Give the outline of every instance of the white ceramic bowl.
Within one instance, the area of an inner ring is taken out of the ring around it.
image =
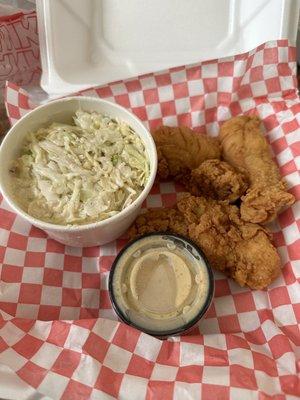
[[[2,143],[0,150],[0,189],[4,197],[13,210],[22,217],[37,227],[45,231],[52,238],[64,244],[79,247],[83,247],[99,245],[107,243],[121,236],[133,222],[137,216],[143,202],[147,196],[153,184],[155,178],[157,167],[157,156],[155,144],[150,133],[138,118],[124,108],[115,104],[98,98],[86,97],[69,97],[62,99],[56,100],[38,107],[24,116],[10,129]],[[150,175],[147,183],[144,189],[138,198],[129,206],[116,215],[105,220],[84,225],[66,226],[53,224],[42,221],[31,216],[22,210],[16,203],[11,196],[9,183],[10,177],[9,170],[12,161],[18,157],[25,137],[29,131],[34,131],[53,122],[72,123],[72,117],[79,108],[89,112],[93,111],[106,114],[112,117],[121,119],[130,125],[141,138],[145,146],[150,162]]]

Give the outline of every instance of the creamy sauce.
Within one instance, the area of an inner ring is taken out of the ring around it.
[[[113,277],[113,291],[116,303],[124,315],[132,322],[144,329],[162,331],[179,328],[193,319],[203,308],[209,293],[209,279],[206,265],[197,252],[191,245],[186,246],[184,241],[165,235],[156,235],[143,238],[137,241],[124,252],[119,259]]]

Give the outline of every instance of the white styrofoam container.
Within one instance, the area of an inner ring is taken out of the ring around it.
[[[249,50],[266,41],[287,38],[295,43],[297,31],[300,0],[137,0],[37,0],[37,8],[43,73],[41,83],[43,89],[51,95],[65,94],[93,86],[167,68],[241,53]]]

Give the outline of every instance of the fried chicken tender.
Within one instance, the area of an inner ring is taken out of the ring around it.
[[[201,196],[201,195],[218,200],[227,200],[230,202],[234,202],[244,194],[247,188],[246,178],[240,173],[235,171],[233,167],[224,161],[216,159],[204,161],[200,166],[192,171],[190,180],[186,186],[190,193],[197,196]]]
[[[240,216],[238,208],[225,202],[187,195],[177,202],[177,208],[171,209],[153,209],[137,218],[129,233],[130,238],[153,232],[170,232],[189,237],[203,250],[212,267],[223,272],[234,279],[241,286],[248,286],[253,289],[262,289],[269,285],[280,273],[280,260],[275,248],[271,243],[268,232],[261,226],[243,221]]]
[[[246,222],[241,219],[238,207],[227,203],[201,197],[187,196],[177,203],[178,210],[182,213],[188,225],[188,235],[203,251],[213,267],[223,272],[234,279],[239,285],[244,286],[246,285],[253,289],[262,289],[269,285],[280,273],[280,259],[275,248],[271,243],[268,232],[262,227],[256,224]]]
[[[158,232],[167,232],[167,231],[185,236],[187,236],[188,231],[186,222],[182,214],[176,209],[171,208],[169,209],[158,208],[156,209],[151,209],[147,212],[138,216],[134,223],[131,227],[128,233],[129,238],[133,238],[147,233]]]
[[[265,224],[275,219],[277,215],[284,207],[292,205],[295,200],[294,196],[287,192],[285,183],[281,177],[278,168],[272,158],[267,142],[263,136],[260,127],[260,119],[255,116],[240,116],[231,119],[223,124],[220,132],[220,136],[223,158],[241,173],[245,174],[249,181],[249,188],[246,193],[246,195],[242,197],[241,214],[242,219],[246,221]]]
[[[220,158],[221,153],[218,139],[210,137],[206,135],[199,134],[186,127],[174,127],[162,126],[153,132],[153,137],[157,148],[158,158],[158,177],[161,179],[173,178],[178,179],[182,178],[192,170],[196,168],[204,161],[208,159],[213,159]]]

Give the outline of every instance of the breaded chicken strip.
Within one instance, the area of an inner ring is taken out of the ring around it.
[[[268,286],[280,273],[280,259],[275,248],[271,243],[268,232],[262,227],[256,224],[245,222],[241,219],[240,213],[238,207],[227,203],[213,200],[202,197],[187,196],[177,203],[178,210],[183,214],[188,226],[188,235],[203,251],[213,267],[223,272],[234,279],[239,285],[244,286],[246,285],[253,289],[262,289]]]
[[[272,159],[268,144],[259,128],[260,124],[260,119],[255,116],[241,116],[230,119],[221,126],[220,136],[222,151],[222,155],[224,159],[240,172],[245,174],[249,181],[249,188],[246,193],[246,195],[242,197],[241,216],[243,220],[258,223],[267,223],[275,219],[277,215],[284,207],[292,205],[295,200],[293,195],[287,192],[285,183],[281,177],[278,168]]]
[[[246,178],[239,172],[235,171],[233,167],[224,161],[216,159],[204,161],[200,166],[191,172],[191,177],[186,187],[190,193],[197,196],[201,195],[218,200],[227,200],[230,202],[234,202],[244,194],[247,188]]]
[[[208,159],[219,159],[221,153],[218,139],[209,137],[209,136],[197,133],[186,127],[174,127],[162,126],[153,132],[153,137],[157,148],[158,156],[158,177],[161,179],[173,178],[178,179],[182,178],[192,170],[196,168],[204,161]]]
[[[262,289],[269,285],[280,273],[280,260],[275,248],[271,243],[268,232],[261,226],[241,220],[239,211],[237,207],[224,202],[187,195],[177,202],[177,209],[154,209],[138,217],[129,232],[130,238],[153,232],[169,232],[176,233],[189,237],[202,249],[212,266],[230,276],[241,286],[246,285],[254,289]]]

